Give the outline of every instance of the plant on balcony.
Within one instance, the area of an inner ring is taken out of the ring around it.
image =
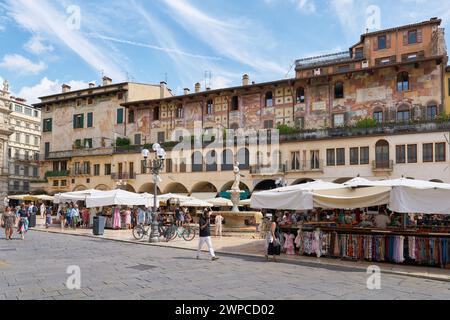
[[[443,112],[436,117],[436,121],[439,122],[449,122],[450,120],[450,115],[448,114],[444,111],[445,112]]]
[[[67,176],[69,175],[69,171],[65,170],[66,171],[62,170],[64,171],[47,171],[45,174],[45,178],[52,177],[60,177]]]
[[[371,118],[365,118],[358,121],[354,124],[354,127],[361,129],[366,128],[372,128],[377,127],[378,123],[375,119]]]
[[[130,139],[126,138],[122,138],[118,137],[116,140],[116,146],[119,147],[126,147],[131,145],[131,143]]]
[[[298,128],[289,126],[289,125],[284,124],[280,124],[276,126],[279,131],[279,134],[282,135],[295,134],[300,132],[301,130]]]

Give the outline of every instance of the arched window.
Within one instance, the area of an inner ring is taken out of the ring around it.
[[[237,154],[237,160],[240,164],[240,169],[247,170],[249,169],[250,163],[250,158],[249,151],[247,148],[243,148],[239,150]]]
[[[379,140],[376,144],[375,157],[376,155],[375,162],[376,168],[388,168],[390,167],[389,154],[389,143],[385,140]]]
[[[198,152],[194,152],[191,157],[192,163],[192,172],[202,172],[203,170],[203,156],[201,152],[197,151]]]
[[[397,75],[397,91],[400,92],[406,91],[409,90],[409,74],[406,72],[402,72]]]
[[[221,167],[221,171],[229,171],[233,170],[233,152],[229,149],[227,149],[222,152]]]
[[[268,91],[265,95],[265,106],[268,107],[272,107],[273,105],[273,95],[272,91]]]
[[[213,100],[209,100],[207,101],[206,114],[209,115],[213,114],[213,110],[214,106],[213,104]]]
[[[376,108],[374,111],[373,115],[373,119],[377,122],[375,123],[382,124],[383,122],[383,110],[380,108]]]
[[[334,89],[334,93],[335,99],[345,98],[344,97],[344,86],[342,82],[337,82],[335,85]]]
[[[304,103],[305,101],[305,89],[303,87],[299,87],[298,89],[297,87],[296,94],[296,102],[299,103]]]
[[[155,107],[154,106],[153,113],[153,120],[159,120],[160,118],[160,110],[159,106]]]
[[[238,111],[239,109],[239,101],[238,96],[234,96],[232,97],[231,110],[234,111]]]
[[[184,115],[183,114],[183,108],[182,106],[178,106],[176,112],[177,110],[176,115],[176,116],[178,119],[182,119]]]
[[[410,109],[407,105],[403,105],[399,107],[397,113],[397,122],[403,123],[408,122],[410,121],[411,117]]]

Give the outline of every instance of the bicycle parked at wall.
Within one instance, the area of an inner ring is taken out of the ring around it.
[[[182,238],[186,241],[192,241],[195,237],[196,233],[195,229],[187,225],[178,227],[176,224],[173,224],[167,227],[169,228],[167,229],[165,238],[167,242],[173,240],[177,237]]]
[[[132,229],[133,237],[137,240],[141,240],[146,236],[150,236],[151,232],[151,229],[152,225],[145,226],[144,224],[138,224]],[[166,233],[168,228],[169,227],[165,226],[161,221],[158,226],[158,229],[160,236],[164,236],[165,239],[166,237]]]

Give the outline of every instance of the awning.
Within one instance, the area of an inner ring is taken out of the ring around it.
[[[214,198],[217,196],[217,193],[213,192],[196,192],[191,194],[191,197],[203,200],[206,200]]]
[[[197,207],[199,208],[212,207],[212,204],[200,199],[190,198],[191,199],[183,200],[180,203],[181,208],[182,207]]]
[[[102,191],[93,195],[86,197],[86,207],[90,208],[95,207],[114,206],[118,205],[123,206],[144,206],[148,207],[153,206],[153,196],[148,194],[140,194],[134,193],[119,189],[108,191]]]
[[[313,193],[314,207],[329,209],[352,209],[369,207],[383,205],[389,204],[391,187],[365,187],[367,188],[349,189],[351,188],[317,191]]]
[[[88,190],[78,191],[73,192],[61,193],[55,195],[54,198],[54,203],[76,202],[77,201],[86,201],[86,198],[92,195],[99,194],[105,191],[103,191],[92,189]]]
[[[219,207],[232,207],[233,205],[232,201],[230,199],[222,198],[218,197],[220,198],[215,198],[206,200],[206,201],[214,206]]]
[[[54,197],[46,195],[31,195],[27,194],[29,195],[16,195],[8,196],[7,198],[12,200],[31,201],[39,201],[37,200],[44,201],[54,201]]]

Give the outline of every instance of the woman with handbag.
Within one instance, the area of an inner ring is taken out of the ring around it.
[[[279,256],[281,253],[281,245],[279,239],[279,234],[277,226],[276,218],[276,214],[272,216],[272,221],[270,229],[267,234],[269,243],[268,246],[267,254],[265,256],[268,262],[269,256],[273,256],[273,261],[276,262],[276,256]]]
[[[6,207],[5,210],[4,215],[3,213],[1,223],[4,228],[5,228],[5,232],[6,240],[12,240],[13,230],[14,227],[16,222],[16,217],[14,213],[10,208],[11,207]]]

